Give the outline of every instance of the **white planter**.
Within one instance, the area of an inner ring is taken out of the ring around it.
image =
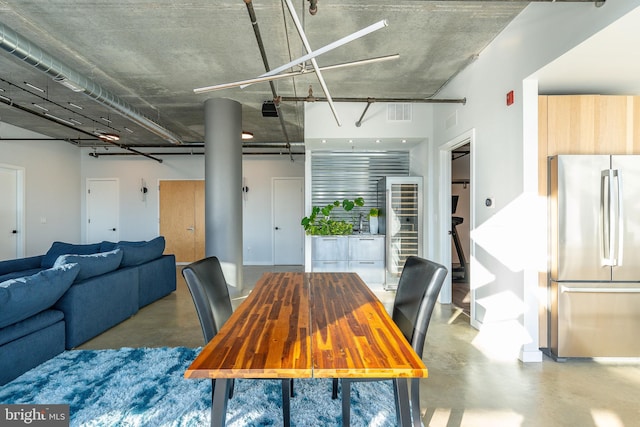
[[[369,220],[369,229],[371,234],[378,234],[378,217],[370,217]]]

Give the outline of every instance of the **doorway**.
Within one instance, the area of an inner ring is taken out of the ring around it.
[[[111,179],[87,179],[87,242],[94,242],[109,241],[116,242],[119,240],[119,181],[116,177]]]
[[[26,234],[24,228],[24,169],[6,165],[0,165],[0,193],[4,199],[0,207],[0,260],[14,259],[24,256],[24,239]]]
[[[438,301],[445,304],[454,304],[453,291],[457,292],[456,303],[460,304],[466,299],[468,303],[468,312],[462,308],[458,309],[460,314],[464,313],[468,314],[471,326],[478,328],[479,324],[475,320],[475,296],[473,266],[474,254],[474,246],[471,231],[475,222],[475,191],[473,185],[475,173],[474,162],[474,150],[475,130],[471,129],[447,142],[440,147],[439,155],[438,214],[441,219],[438,225],[438,249],[443,263],[452,273],[447,275]],[[462,221],[458,220],[456,231],[460,240],[460,246],[466,259],[466,268],[465,281],[460,280],[463,272],[453,270],[460,270],[458,254],[455,247],[452,230],[454,222],[454,217],[461,217]],[[455,151],[464,151],[463,160],[454,160],[459,154]],[[459,195],[454,214],[453,195]],[[460,165],[453,164],[460,161]],[[454,184],[454,180],[461,183]]]
[[[302,265],[304,261],[304,236],[303,229],[300,225],[300,220],[303,216],[304,208],[304,193],[303,178],[273,178],[273,221],[274,265]]]
[[[451,260],[452,294],[452,304],[463,311],[470,318],[471,295],[469,281],[469,259],[470,240],[469,236],[471,183],[470,176],[470,142],[451,150],[451,216]]]
[[[177,263],[190,263],[203,258],[205,254],[205,202],[204,198],[205,184],[203,180],[161,180],[159,184],[160,222],[160,234],[165,237],[166,244],[165,253],[174,253]]]

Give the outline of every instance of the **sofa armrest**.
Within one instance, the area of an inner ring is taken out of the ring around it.
[[[36,256],[0,261],[0,275],[4,275],[10,273],[27,270],[36,269],[41,267],[41,262],[44,255],[38,255]]]

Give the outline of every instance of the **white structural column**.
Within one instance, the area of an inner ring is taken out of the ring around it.
[[[242,224],[243,220],[242,209],[242,143],[241,139],[242,127],[242,117],[241,104],[233,100],[222,98],[213,98],[205,101],[205,193],[206,255],[218,257],[228,284],[235,287],[238,291],[242,290],[243,243]]]

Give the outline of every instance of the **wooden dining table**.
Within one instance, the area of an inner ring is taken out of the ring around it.
[[[253,290],[234,312],[218,333],[203,349],[183,375],[187,378],[204,378],[215,379],[211,418],[211,426],[225,426],[229,384],[235,378],[269,379],[305,378],[396,378],[396,405],[401,426],[411,425],[407,378],[427,378],[428,371],[421,359],[404,337],[377,297],[356,273],[324,273],[280,272],[264,274],[256,284]]]

